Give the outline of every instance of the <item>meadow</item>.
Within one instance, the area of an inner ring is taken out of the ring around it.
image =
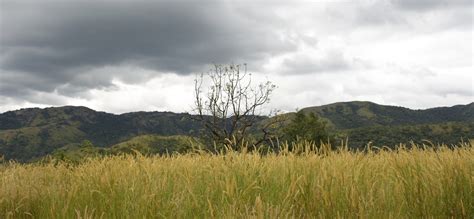
[[[371,150],[356,152],[341,148],[337,150],[318,149],[301,144],[292,152],[286,149],[273,153],[264,154],[246,151],[215,154],[201,152],[160,156],[124,155],[89,158],[78,164],[57,161],[23,164],[8,162],[0,165],[0,218],[229,218],[285,218],[289,217],[304,218],[411,218],[430,217],[453,218],[472,218],[474,214],[474,151],[472,143],[463,143],[457,147],[401,147],[397,149]]]

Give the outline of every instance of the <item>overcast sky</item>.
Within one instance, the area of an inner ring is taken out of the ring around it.
[[[267,108],[291,111],[300,108],[342,101],[365,100],[382,104],[403,106],[411,108],[425,108],[469,103],[474,101],[473,32],[473,0],[401,0],[323,1],[319,0],[273,1],[247,0],[240,1],[212,0],[191,1],[187,0],[142,1],[138,0],[0,0],[0,112],[27,107],[40,106],[82,105],[98,110],[116,113],[135,111],[190,111],[193,103],[193,82],[196,73],[207,71],[212,63],[246,63],[256,82],[269,80],[278,86]]]

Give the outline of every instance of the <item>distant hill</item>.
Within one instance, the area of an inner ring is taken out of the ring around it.
[[[139,152],[143,154],[164,154],[168,153],[171,154],[175,152],[181,153],[191,151],[193,146],[199,148],[201,144],[198,139],[192,137],[179,135],[168,136],[150,135],[141,135],[115,145],[111,146],[109,149],[110,153],[114,154],[125,153],[129,153],[134,150]]]
[[[159,112],[136,112],[117,115],[104,112],[99,112],[85,107],[65,106],[66,107],[35,108],[21,109],[0,114],[0,154],[7,159],[15,159],[21,161],[27,161],[47,155],[60,148],[64,150],[75,150],[84,140],[88,140],[95,146],[100,148],[111,147],[120,143],[134,141],[134,137],[148,135],[170,136],[174,135],[187,136],[198,136],[202,128],[200,124],[194,120],[195,116],[185,113]],[[314,112],[328,121],[336,132],[344,134],[348,136],[353,147],[358,147],[370,141],[382,144],[412,140],[416,141],[427,138],[441,142],[450,142],[457,141],[461,138],[474,138],[473,128],[474,120],[474,103],[449,107],[444,107],[421,110],[413,110],[401,107],[379,105],[371,102],[342,102],[322,106],[303,108],[304,112]],[[141,144],[147,141],[145,148],[151,146],[152,150],[163,150],[159,144],[153,144],[151,139],[162,141],[167,140],[149,136],[139,138]],[[267,117],[259,117],[263,123]]]
[[[6,159],[16,159],[21,161],[25,161],[36,157],[40,157],[50,153],[56,149],[72,143],[79,143],[85,140],[89,140],[95,145],[101,147],[107,147],[129,139],[135,136],[147,134],[172,135],[195,135],[201,128],[200,124],[194,121],[191,115],[184,113],[158,112],[137,112],[118,115],[102,112],[98,112],[85,107],[65,106],[67,107],[54,107],[42,109],[37,108],[23,109],[0,114],[0,154],[4,155]]]
[[[418,125],[421,124],[432,124],[448,122],[474,122],[474,102],[467,105],[458,105],[450,107],[441,107],[422,110],[414,110],[402,107],[381,105],[370,102],[354,101],[352,102],[343,102],[320,106],[304,108],[303,111],[308,112],[313,112],[326,119],[337,129],[348,129],[369,127],[376,126]]]
[[[158,135],[146,134],[148,135],[143,135],[137,136],[123,142],[104,148],[94,147],[88,140],[81,143],[70,144],[55,150],[51,153],[51,157],[57,159],[75,162],[80,162],[83,158],[106,155],[133,154],[137,152],[144,155],[163,154],[183,153],[191,151],[194,149],[202,148],[202,144],[197,138],[183,135],[162,136]]]
[[[341,133],[348,138],[349,144],[352,148],[358,148],[363,147],[369,143],[375,146],[386,146],[393,147],[401,143],[409,145],[413,142],[417,144],[437,144],[456,145],[461,141],[468,142],[474,138],[474,122],[442,122],[444,123],[408,125],[386,126],[375,126],[358,128],[352,129],[342,130]]]

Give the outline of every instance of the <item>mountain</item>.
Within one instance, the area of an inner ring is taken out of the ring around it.
[[[201,128],[200,124],[193,120],[193,116],[185,113],[159,112],[137,112],[118,115],[102,112],[98,112],[85,107],[64,106],[66,107],[52,107],[43,109],[35,108],[24,109],[6,112],[0,115],[0,154],[4,155],[6,159],[16,159],[20,161],[26,161],[32,158],[40,157],[50,153],[56,149],[70,144],[79,143],[85,140],[89,140],[95,145],[101,147],[107,147],[129,139],[135,136],[146,134],[173,135],[195,135]]]
[[[359,148],[363,147],[369,143],[376,146],[386,146],[393,147],[402,143],[402,144],[411,145],[411,143],[422,144],[435,144],[457,145],[460,141],[469,142],[470,140],[474,140],[474,122],[441,122],[443,123],[408,125],[384,126],[375,126],[351,129],[341,131],[342,135],[347,137],[351,148]]]
[[[58,150],[79,150],[77,146],[88,140],[93,145],[100,148],[108,148],[123,142],[130,142],[122,147],[131,146],[130,140],[142,148],[149,148],[153,151],[161,151],[156,147],[163,147],[153,142],[166,142],[167,140],[160,137],[152,137],[146,135],[161,136],[198,136],[203,127],[195,120],[196,116],[185,113],[159,112],[136,112],[117,115],[104,112],[99,112],[85,107],[71,106],[64,107],[36,108],[21,109],[0,114],[0,155],[7,159],[14,159],[20,161],[27,161],[39,158]],[[474,103],[449,107],[442,107],[423,110],[413,110],[401,107],[379,105],[371,102],[342,102],[322,106],[303,108],[304,112],[314,112],[329,122],[333,131],[348,137],[350,146],[359,147],[370,141],[383,145],[408,141],[419,141],[423,139],[429,139],[447,143],[455,142],[463,138],[474,138]],[[263,123],[267,117],[259,117]],[[96,151],[88,149],[84,151]]]
[[[305,112],[313,112],[317,114],[321,117],[327,119],[331,126],[338,130],[345,129],[362,128],[366,127],[379,126],[416,125],[423,124],[432,124],[450,122],[474,122],[474,103],[463,105],[458,105],[450,107],[440,107],[422,110],[414,110],[402,107],[381,105],[370,102],[354,101],[352,102],[343,102],[314,107],[310,107],[302,109]]]

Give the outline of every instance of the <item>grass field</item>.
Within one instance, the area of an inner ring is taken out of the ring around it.
[[[474,148],[468,143],[461,147],[453,149],[442,147],[435,150],[422,148],[358,152],[350,152],[346,150],[292,153],[285,151],[275,154],[242,153],[234,152],[218,155],[202,153],[181,155],[148,157],[134,155],[99,158],[93,158],[76,165],[52,162],[48,163],[26,164],[7,163],[0,166],[0,218],[201,218],[220,218],[227,217],[250,218],[300,217],[307,218],[416,218],[420,217],[463,218],[474,218]]]

